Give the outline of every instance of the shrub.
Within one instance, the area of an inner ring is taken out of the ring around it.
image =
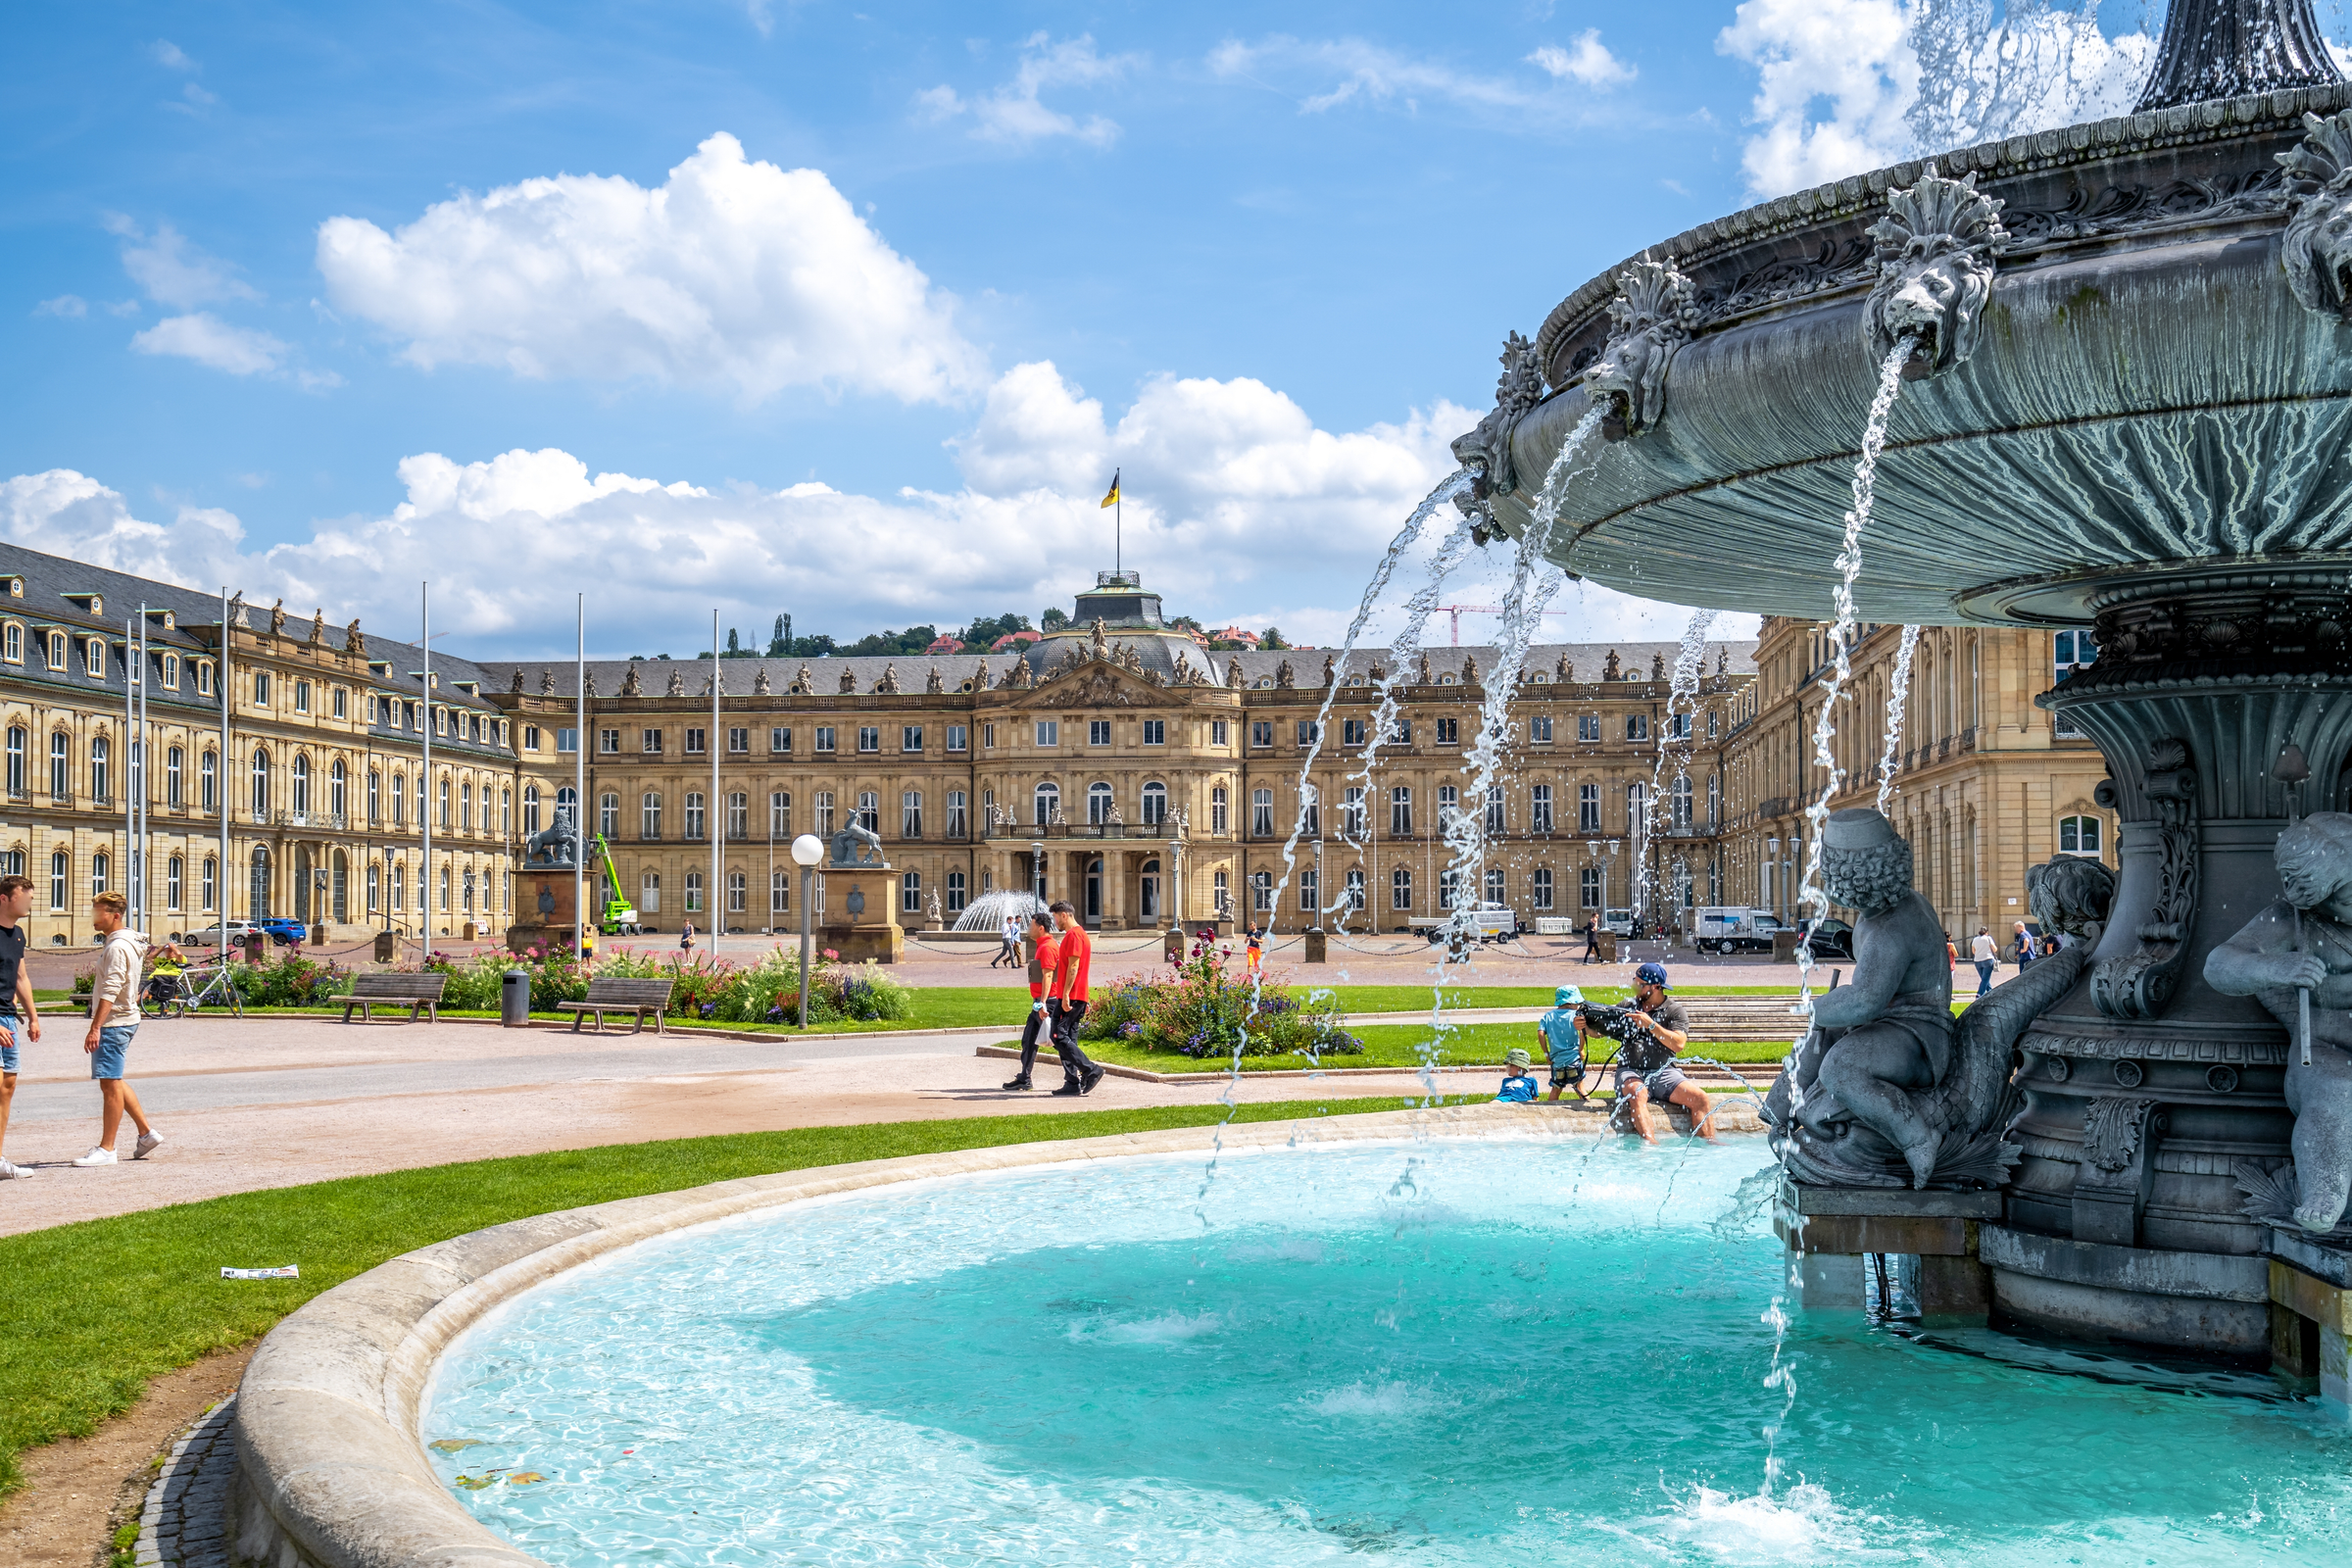
[[[233,963],[227,966],[231,982],[243,1003],[259,1006],[300,1006],[319,1004],[349,989],[350,972],[329,960],[313,959],[289,953],[286,956],[260,964]]]

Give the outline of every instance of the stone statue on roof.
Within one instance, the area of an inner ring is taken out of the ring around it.
[[[308,640],[313,645],[322,645],[325,627],[322,607],[315,608],[315,613]]]
[[[1279,662],[1276,673],[1276,688],[1286,690],[1295,689],[1295,672],[1288,659]]]
[[[685,695],[682,671],[674,667],[669,672],[664,694],[667,697],[681,697]]]
[[[1426,652],[1420,655],[1417,683],[1424,686],[1434,684],[1434,679],[1430,658]]]
[[[794,679],[787,687],[788,694],[798,696],[812,696],[814,689],[808,663],[802,663]]]
[[[986,659],[981,659],[978,663],[971,689],[976,692],[989,690],[990,677]]]
[[[1099,616],[1093,621],[1090,637],[1092,656],[1097,659],[1106,658],[1104,621]]]
[[[932,694],[942,693],[945,689],[944,679],[936,665],[931,665],[926,676],[925,692]]]
[[[361,633],[361,621],[356,617],[345,627],[345,652],[364,656],[367,651],[366,643]]]
[[[1717,655],[1716,674],[1720,677],[1727,675],[1728,665],[1728,650],[1719,645]]]
[[[1662,653],[1653,652],[1650,677],[1651,681],[1663,681],[1667,678]]]
[[[838,688],[840,694],[855,694],[857,687],[854,669],[845,665],[840,674]]]
[[[1327,688],[1335,685],[1337,681],[1337,667],[1334,656],[1327,653],[1322,671],[1322,685]]]
[[[245,602],[241,589],[231,597],[226,610],[227,622],[232,625],[242,626],[247,625],[245,618]]]
[[[621,696],[627,698],[642,696],[642,684],[639,664],[633,661],[628,664],[620,691]]]
[[[763,697],[772,695],[772,688],[769,673],[763,662],[758,671],[753,689],[754,695]]]
[[[585,670],[584,689],[584,695],[591,698],[595,697],[599,694],[593,667]]]
[[[872,690],[875,694],[886,695],[898,695],[901,691],[901,684],[897,675],[895,662],[887,664],[883,675],[874,683]]]
[[[1461,678],[1464,685],[1474,685],[1478,683],[1479,677],[1478,667],[1474,657],[1466,656],[1461,672]]]
[[[1555,676],[1560,683],[1571,683],[1574,678],[1573,662],[1563,653],[1557,660],[1555,666]]]
[[[524,677],[520,667],[516,666],[513,673],[511,685],[511,692],[519,695],[524,691]]]
[[[706,697],[723,695],[722,679],[724,674],[714,660],[711,671],[706,678],[706,682],[699,695]]]
[[[286,617],[283,607],[282,595],[274,602],[270,612],[270,631],[272,635],[282,635]]]
[[[551,668],[542,667],[539,685],[539,694],[543,696],[555,696],[557,691],[557,684]]]
[[[1617,681],[1623,678],[1617,651],[1612,648],[1608,651],[1604,663],[1602,677],[1603,681]]]
[[[1236,656],[1228,662],[1225,684],[1229,689],[1240,690],[1245,686],[1244,673],[1239,660]]]

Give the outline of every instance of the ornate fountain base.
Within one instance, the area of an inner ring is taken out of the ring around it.
[[[1865,1304],[1865,1256],[1879,1255],[1900,1270],[1923,1320],[1984,1323],[1990,1307],[1988,1281],[1979,1257],[1981,1225],[2002,1214],[2001,1196],[1994,1192],[1922,1192],[1899,1188],[1834,1188],[1783,1179],[1775,1206],[1774,1227],[1788,1254],[1796,1303],[1808,1313],[1861,1311]]]

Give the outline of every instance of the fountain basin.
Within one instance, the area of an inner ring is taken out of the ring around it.
[[[1758,1143],[1641,1148],[1562,1137],[1396,1140],[1402,1127],[1356,1117],[1289,1129],[1237,1128],[1203,1194],[1202,1150],[1174,1151],[1167,1136],[955,1155],[964,1172],[862,1189],[843,1173],[809,1173],[640,1202],[710,1221],[612,1247],[591,1237],[653,1223],[640,1204],[587,1229],[576,1215],[502,1245],[531,1247],[494,1294],[486,1273],[425,1311],[416,1338],[358,1358],[382,1387],[376,1412],[351,1399],[335,1433],[271,1431],[271,1409],[317,1387],[271,1340],[239,1404],[248,1447],[305,1467],[246,1472],[274,1503],[329,1502],[371,1472],[322,1446],[374,1416],[401,1470],[405,1557],[348,1532],[320,1562],[1303,1562],[1394,1549],[1430,1562],[1814,1561],[1828,1555],[2011,1563],[2127,1553],[2169,1562],[2311,1561],[2349,1544],[2352,1442],[2274,1379],[2047,1350],[1992,1333],[1893,1334],[1846,1312],[1800,1320],[1781,1349],[1799,1394],[1773,1446],[1786,1470],[1769,1497],[1760,1485],[1784,1392],[1766,1387],[1784,1263],[1763,1212],[1775,1177]],[[1545,1118],[1477,1106],[1439,1114],[1441,1132],[1540,1127]],[[357,1291],[361,1306],[400,1299],[400,1288]]]
[[[2298,304],[2279,259],[2290,192],[2275,157],[2305,139],[2304,114],[2341,111],[2352,92],[2333,85],[2191,105],[1956,151],[1936,163],[2003,203],[2004,245],[1969,358],[1904,389],[1893,410],[1856,602],[1865,619],[1918,623],[2080,623],[2091,619],[2090,589],[2110,575],[2215,562],[2352,564],[2343,442],[2352,429],[2352,362],[2342,321]],[[1664,411],[1647,430],[1609,446],[1563,498],[1553,560],[1612,588],[1722,609],[1829,619],[1830,575],[1878,359],[1864,333],[1864,305],[1878,274],[1866,229],[1929,169],[1917,161],[1795,194],[1692,229],[1642,254],[1680,269],[1694,287],[1698,324],[1664,375]],[[1555,394],[1517,421],[1510,442],[1517,474],[1542,475],[1588,404],[1577,378],[1600,358],[1622,268],[1575,290],[1545,320],[1535,350]],[[1513,534],[1530,523],[1533,483],[1493,504]]]

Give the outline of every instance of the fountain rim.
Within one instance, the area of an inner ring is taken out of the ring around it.
[[[2123,600],[2197,595],[2254,588],[2352,588],[2352,550],[2180,559],[2121,566],[2094,567],[2001,580],[1959,591],[1952,596],[1955,609],[1972,625],[2057,628],[2090,625],[2100,611]]]
[[[461,1504],[431,1469],[422,1441],[420,1409],[436,1364],[453,1343],[492,1309],[574,1268],[662,1235],[814,1199],[930,1179],[978,1176],[1014,1169],[1209,1152],[1270,1152],[1324,1144],[1560,1138],[1566,1117],[1533,1107],[1481,1103],[1225,1126],[1221,1124],[972,1149],[811,1168],[556,1211],[468,1233],[400,1255],[323,1293],[291,1314],[264,1339],[239,1386],[234,1414],[239,1471],[231,1505],[238,1550],[255,1560],[297,1561],[322,1568],[440,1568],[459,1560],[488,1568],[546,1568],[542,1561],[493,1532]]]
[[[1932,169],[1948,177],[1982,176],[1996,180],[2226,138],[2268,124],[2296,122],[2304,113],[2330,114],[2352,105],[2352,82],[2214,99],[2023,134],[1912,159],[1784,195],[1695,225],[1620,261],[1574,289],[1548,313],[1535,339],[1537,361],[1557,395],[1580,378],[1556,373],[1555,360],[1564,341],[1608,309],[1625,270],[1639,260],[1661,261],[1687,268],[1788,233],[1879,214],[1889,191],[1913,185]]]

